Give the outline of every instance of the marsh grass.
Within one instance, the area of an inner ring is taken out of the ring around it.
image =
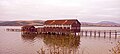
[[[120,54],[120,41],[118,41],[118,42],[115,47],[114,47],[110,50],[111,54]]]
[[[52,48],[46,49],[42,48],[38,51],[36,52],[39,54],[79,54],[79,50],[75,49],[69,49],[65,47],[60,48],[58,47],[54,47]]]

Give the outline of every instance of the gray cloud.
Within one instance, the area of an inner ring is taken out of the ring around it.
[[[120,5],[119,0],[50,0],[52,1],[46,0],[0,0],[0,20],[21,20],[36,19],[34,20],[38,19],[42,20],[42,19],[46,20],[44,19],[56,19],[56,18],[60,19],[63,18],[61,19],[68,18],[76,18],[80,20],[81,21],[95,22],[100,21],[106,20],[110,21],[119,22],[120,24],[119,20],[120,22]],[[89,19],[91,20],[88,20]]]

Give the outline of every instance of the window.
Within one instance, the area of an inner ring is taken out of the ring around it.
[[[76,29],[76,27],[72,27],[71,29]]]
[[[70,29],[70,27],[67,27],[67,29]]]
[[[80,29],[80,27],[77,27],[77,29]]]
[[[77,24],[77,20],[75,23]]]

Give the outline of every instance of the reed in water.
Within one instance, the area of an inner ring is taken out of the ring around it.
[[[114,47],[110,50],[111,54],[120,54],[120,41],[118,41],[118,42],[115,47]]]

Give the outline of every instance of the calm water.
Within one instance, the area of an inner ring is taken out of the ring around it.
[[[60,47],[61,51],[63,46],[67,48],[67,49],[76,50],[78,52],[79,50],[79,54],[83,54],[81,53],[88,54],[110,54],[109,50],[113,48],[112,47],[116,46],[117,41],[120,41],[120,37],[116,38],[118,39],[110,38],[112,39],[107,38],[99,37],[101,38],[95,37],[97,38],[91,37],[87,37],[83,36],[79,38],[80,37],[74,37],[74,38],[67,36],[57,36],[41,35],[21,35],[21,33],[19,32],[13,32],[7,31],[4,29],[9,28],[20,28],[19,26],[17,27],[12,26],[10,27],[2,27],[1,25],[0,30],[0,54],[38,54],[37,51],[39,51],[41,48],[50,49],[56,45],[56,46]],[[109,28],[101,27],[82,27],[82,29],[102,29],[100,30],[104,29],[108,30],[111,29],[116,30],[120,30],[120,28],[116,27],[107,27]],[[65,41],[60,41],[63,40]]]

